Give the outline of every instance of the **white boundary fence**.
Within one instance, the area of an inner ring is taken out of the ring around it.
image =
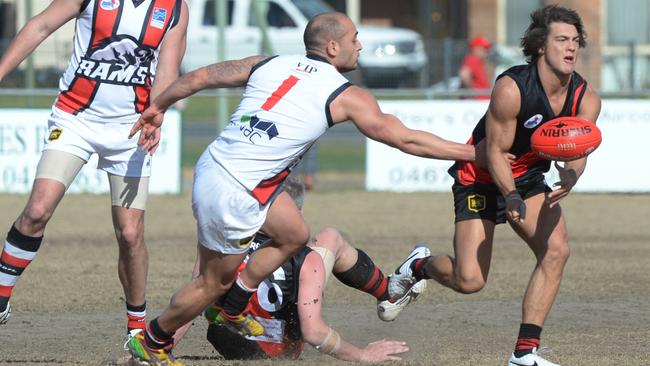
[[[650,192],[650,170],[647,166],[648,148],[648,138],[650,134],[650,103],[644,100],[605,99],[597,124],[602,131],[603,141],[600,147],[589,157],[586,171],[575,187],[575,191],[594,192]],[[366,146],[366,189],[371,190],[398,191],[450,191],[452,180],[447,171],[452,162],[414,157],[368,139]],[[487,109],[487,101],[461,100],[435,100],[433,101],[380,101],[383,112],[395,114],[409,127],[429,131],[447,139],[459,142],[467,142],[474,126]],[[551,184],[557,181],[557,173],[553,170],[547,174],[547,182]]]
[[[0,109],[0,192],[13,193],[30,193],[36,169],[47,134],[47,121],[51,111],[47,109]],[[153,159],[152,173],[149,192],[154,194],[171,193],[180,193],[181,189],[181,117],[177,111],[168,111],[165,115],[165,122],[162,129],[162,141]],[[105,173],[96,169],[97,163],[97,156],[93,155],[89,161],[83,168],[68,191],[72,193],[101,193],[109,191],[108,181]]]

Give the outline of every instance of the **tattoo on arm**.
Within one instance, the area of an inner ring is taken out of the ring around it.
[[[231,60],[217,63],[207,66],[206,69],[208,80],[218,84],[225,82],[243,79],[247,78],[253,66],[265,58],[264,57],[258,56],[254,56],[239,60]]]

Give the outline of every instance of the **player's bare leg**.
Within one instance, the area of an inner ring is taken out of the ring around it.
[[[118,275],[124,291],[129,321],[127,327],[129,332],[144,329],[145,311],[145,296],[148,267],[148,252],[144,240],[144,215],[145,211],[140,209],[119,207],[113,206],[112,211],[113,225],[119,249],[118,262]]]
[[[284,192],[278,196],[269,209],[266,220],[260,231],[272,238],[273,245],[256,250],[251,257],[245,269],[241,272],[240,277],[244,284],[253,289],[288,259],[299,252],[307,243],[309,239],[309,230],[300,211],[290,196]]]
[[[282,192],[271,205],[268,211],[266,219],[261,230],[272,239],[271,244],[258,249],[251,255],[244,270],[237,277],[228,292],[223,302],[223,309],[217,317],[216,322],[223,324],[234,330],[244,334],[259,336],[264,332],[263,326],[251,317],[243,314],[247,304],[261,282],[270,275],[288,259],[299,252],[307,243],[309,239],[309,230],[300,211],[293,200],[286,192]]]
[[[65,193],[66,189],[85,163],[83,159],[68,153],[54,150],[46,150],[41,157],[38,166],[30,197],[22,212],[9,230],[3,249],[0,264],[7,268],[14,268],[18,271],[5,273],[5,280],[0,289],[0,324],[6,323],[11,313],[11,308],[9,302],[14,287],[20,276],[35,257],[40,247],[46,226]]]
[[[157,320],[164,331],[171,333],[193,319],[215,300],[225,294],[232,284],[237,269],[247,254],[230,255],[214,252],[199,244],[199,275],[174,294],[169,305]]]
[[[537,262],[525,293],[522,305],[522,321],[515,349],[511,357],[511,364],[516,364],[528,357],[537,360],[538,358],[535,353],[539,347],[542,328],[546,318],[550,311],[558,292],[564,268],[569,256],[568,236],[564,219],[559,205],[550,208],[545,201],[545,194],[539,194],[526,199],[527,213],[526,221],[511,225],[521,238],[525,240],[535,255]]]
[[[63,183],[50,179],[35,179],[28,203],[16,221],[15,226],[22,234],[34,237],[43,236],[47,224],[51,218],[56,208],[63,197],[66,189]]]
[[[309,245],[311,248],[320,247],[328,250],[334,255],[334,263],[332,269],[334,273],[340,273],[348,270],[354,266],[358,258],[358,251],[346,241],[338,230],[331,228],[326,228],[317,233],[313,240]]]
[[[444,255],[438,255],[423,259],[423,267],[420,271],[426,276],[422,278],[431,278],[443,285],[461,293],[473,293],[482,289],[487,281],[491,261],[495,223],[487,220],[474,219],[457,222],[455,226],[454,245],[455,257]]]
[[[569,256],[568,235],[565,222],[559,204],[551,208],[545,203],[544,194],[539,194],[526,200],[527,210],[527,217],[523,224],[511,225],[520,237],[526,241],[536,257],[537,263],[530,280],[523,302],[523,322],[542,325],[551,308],[559,289],[564,269]]]
[[[232,282],[237,269],[247,254],[227,255],[210,250],[199,244],[199,275],[173,295],[170,303],[160,316],[151,321],[144,332],[138,333],[127,342],[127,346],[132,355],[139,360],[150,360],[154,354],[158,359],[167,360],[173,360],[170,350],[172,344],[175,331],[194,319],[198,315],[212,302],[226,293]]]

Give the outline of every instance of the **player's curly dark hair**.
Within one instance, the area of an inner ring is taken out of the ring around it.
[[[582,21],[580,17],[576,11],[557,5],[548,5],[533,12],[530,16],[531,22],[523,37],[521,39],[521,45],[523,49],[523,53],[528,63],[535,63],[540,56],[538,51],[544,46],[550,31],[550,24],[556,22],[570,24],[576,27],[579,37],[579,46],[583,49],[586,45],[586,35]]]

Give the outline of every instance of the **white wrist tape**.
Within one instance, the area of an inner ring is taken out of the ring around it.
[[[334,330],[330,328],[327,335],[321,344],[315,347],[319,351],[323,353],[331,355],[335,355],[338,351],[340,347],[341,343],[341,338],[339,334]]]

